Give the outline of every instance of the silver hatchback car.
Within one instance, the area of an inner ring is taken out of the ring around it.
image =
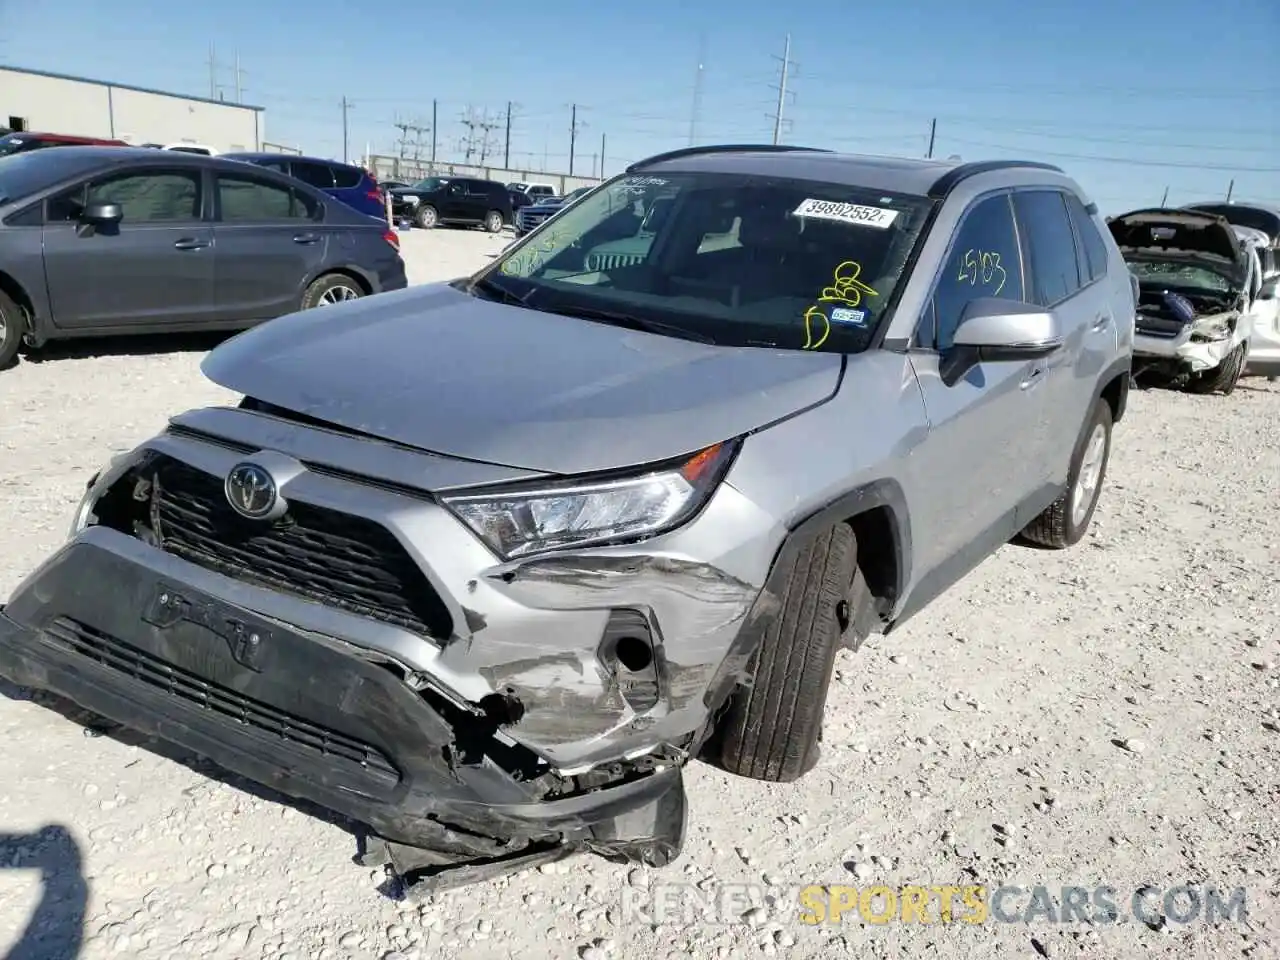
[[[1011,537],[1064,548],[1086,534],[1103,482],[1114,424],[1125,413],[1134,329],[1134,282],[1096,209],[1059,169],[1020,162],[955,163],[859,157],[798,148],[705,147],[656,156],[600,187],[470,277],[282,318],[233,339],[206,357],[205,374],[245,397],[238,407],[192,410],[92,479],[67,543],[20,587],[0,614],[0,672],[16,683],[53,691],[104,717],[181,744],[240,774],[363,821],[378,835],[369,857],[428,887],[467,881],[582,850],[660,866],[679,855],[687,816],[680,767],[700,756],[745,776],[790,782],[814,764],[833,658],[874,631],[892,632]]]

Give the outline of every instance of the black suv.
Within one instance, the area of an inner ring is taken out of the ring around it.
[[[431,176],[410,187],[392,191],[392,212],[395,217],[410,217],[419,228],[429,229],[441,224],[483,225],[488,232],[496,233],[512,221],[512,200],[506,185],[494,181],[463,177],[439,177]]]

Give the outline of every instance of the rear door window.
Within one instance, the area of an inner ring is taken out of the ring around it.
[[[1073,294],[1081,287],[1081,271],[1077,260],[1075,239],[1062,191],[1053,190],[1033,190],[1014,193],[1013,200],[1019,228],[1027,252],[1031,277],[1031,299],[1040,306],[1051,307]]]
[[[313,199],[292,188],[244,174],[219,172],[217,176],[220,219],[224,222],[262,222],[313,219],[319,215],[319,208]]]

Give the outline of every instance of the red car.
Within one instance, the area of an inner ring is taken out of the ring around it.
[[[30,132],[10,132],[0,138],[0,157],[22,152],[50,147],[75,145],[88,146],[129,146],[125,141],[117,139],[107,139],[48,133]]]

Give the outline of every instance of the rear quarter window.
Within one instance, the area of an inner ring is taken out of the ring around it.
[[[355,167],[336,165],[332,167],[335,188],[342,189],[349,189],[357,187],[364,177],[364,172]]]
[[[1106,244],[1092,217],[1079,197],[1069,192],[1066,196],[1067,207],[1081,245],[1083,257],[1082,270],[1086,275],[1085,279],[1088,283],[1106,276],[1108,256]]]

